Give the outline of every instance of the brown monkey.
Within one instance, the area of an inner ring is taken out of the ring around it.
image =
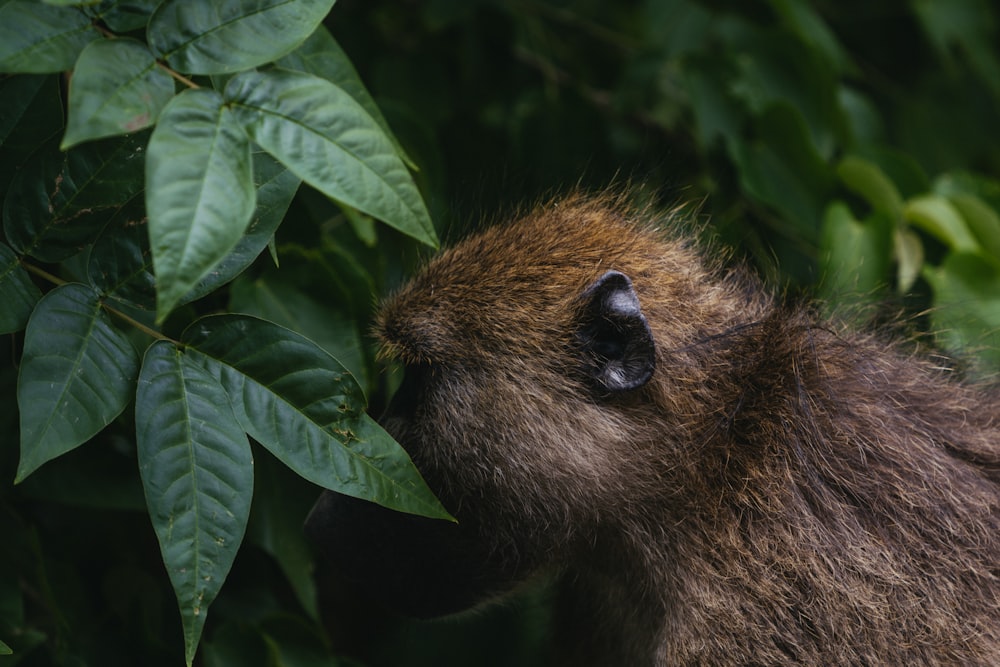
[[[327,492],[316,505],[306,528],[346,573],[373,577],[365,589],[416,615],[441,615],[493,600],[540,572],[558,573],[555,661],[573,666],[728,665],[999,665],[1000,661],[1000,407],[995,390],[963,383],[931,362],[873,335],[852,333],[804,308],[784,305],[743,270],[726,270],[617,200],[577,196],[548,204],[509,225],[492,228],[445,251],[383,306],[377,325],[387,355],[406,364],[406,377],[384,421],[460,524],[413,518]]]

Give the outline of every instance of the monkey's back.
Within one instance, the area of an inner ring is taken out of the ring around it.
[[[680,620],[663,644],[676,655],[664,664],[699,662],[706,664],[999,664],[1000,650],[1000,463],[995,390],[964,385],[933,366],[871,336],[834,331],[803,313],[779,313],[743,343],[758,351],[751,370],[731,370],[738,409],[729,415],[726,427],[706,438],[696,454],[702,487],[689,506],[693,514],[679,530],[676,579],[683,604],[673,610]],[[754,354],[745,350],[736,367],[744,366]]]

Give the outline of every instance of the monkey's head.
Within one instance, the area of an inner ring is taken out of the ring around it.
[[[403,612],[423,616],[454,612],[502,594],[540,570],[564,568],[593,555],[595,545],[639,513],[644,502],[664,502],[666,471],[683,467],[682,453],[663,446],[675,430],[680,442],[698,390],[694,342],[728,325],[733,301],[746,298],[714,279],[694,251],[643,221],[628,218],[615,201],[575,197],[545,206],[510,224],[489,229],[443,252],[383,305],[376,325],[385,356],[405,365],[405,378],[382,421],[383,426],[401,443],[436,494],[458,520],[458,525],[405,515],[327,491],[307,521],[307,530],[344,573],[364,581],[365,589]]]

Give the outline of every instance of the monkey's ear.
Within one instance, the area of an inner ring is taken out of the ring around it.
[[[581,294],[583,304],[578,337],[584,349],[587,372],[603,390],[615,393],[640,388],[651,378],[655,368],[655,347],[652,334],[630,279],[624,274],[617,271],[609,271]]]

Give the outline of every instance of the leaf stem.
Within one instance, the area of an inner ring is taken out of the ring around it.
[[[190,88],[199,88],[199,86],[191,80],[175,71],[161,61],[157,60],[156,64],[173,78]],[[105,37],[109,39],[118,39],[119,35],[97,22],[92,25]]]
[[[111,306],[105,301],[102,300],[102,307],[108,312],[118,317],[142,332],[155,339],[169,341],[181,347],[179,342],[174,340],[160,332],[147,326],[123,312]],[[21,264],[28,271],[57,286],[67,285],[69,282],[39,267],[26,262],[22,259]]]
[[[189,88],[196,89],[200,88],[200,86],[190,79],[182,75],[158,60],[156,64],[173,78]]]
[[[41,268],[25,262],[21,259],[21,264],[26,270],[58,286],[68,284],[68,281],[62,279],[48,272]]]
[[[180,343],[158,331],[147,326],[123,312],[109,305],[106,301],[102,301],[102,307],[108,312],[123,320],[138,330],[155,339],[160,340],[165,340],[173,343],[179,347],[181,347]]]
[[[91,25],[106,38],[111,39],[115,39],[119,37],[117,34],[110,30],[99,22],[95,21]]]

